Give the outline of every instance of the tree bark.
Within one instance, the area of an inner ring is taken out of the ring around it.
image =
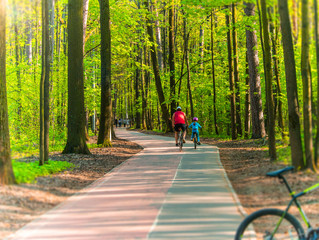
[[[142,76],[142,71],[139,66],[136,65],[135,68],[136,68],[135,73],[135,116],[136,128],[139,129],[141,128],[141,121],[140,106],[139,102],[140,98],[140,83]],[[136,62],[139,63],[140,66],[142,66],[142,50],[139,43],[136,46],[137,55],[136,53]]]
[[[298,26],[298,12],[297,1],[299,0],[292,0],[292,14],[293,30],[294,44],[297,44],[298,40],[299,33]]]
[[[50,91],[50,86],[51,68],[53,60],[53,45],[52,43],[54,40],[53,36],[50,32],[50,27],[52,23],[52,12],[50,15],[50,10],[52,10],[52,0],[42,0],[42,22],[43,26],[42,31],[42,68],[40,88],[40,145],[39,143],[40,149],[39,165],[43,165],[44,163],[48,162],[49,152],[49,131],[50,121],[49,117]]]
[[[15,178],[13,173],[10,152],[10,138],[9,134],[8,113],[7,101],[6,78],[6,0],[0,0],[0,185],[11,184],[15,184]]]
[[[86,34],[87,24],[88,14],[89,0],[83,0],[83,52],[85,52],[85,40]]]
[[[215,70],[214,53],[214,23],[213,21],[214,17],[212,12],[211,17],[211,48],[212,66],[212,70],[213,88],[213,108],[214,122],[215,132],[217,136],[219,134],[218,130],[217,119],[216,100],[216,85]]]
[[[248,64],[247,53],[246,54],[246,86],[247,88],[245,96],[245,127],[244,138],[247,139],[249,138],[250,132],[250,101],[249,86],[249,68]]]
[[[232,35],[233,53],[234,73],[235,94],[236,106],[236,122],[237,132],[241,137],[242,135],[242,129],[241,114],[240,95],[240,89],[239,87],[240,83],[238,65],[237,40],[236,21],[236,13],[237,15],[236,8],[236,4],[233,3],[232,6]]]
[[[263,138],[265,135],[265,129],[263,112],[262,107],[261,89],[260,76],[258,69],[259,67],[259,63],[256,31],[254,30],[254,26],[247,26],[246,35],[247,57],[249,66],[250,92],[251,113],[252,119],[252,138],[254,139],[259,138]],[[245,12],[248,17],[255,16],[255,6],[253,3],[249,3],[245,2],[246,7],[245,8]],[[252,24],[255,25],[255,22]]]
[[[226,26],[228,30],[227,31],[227,39],[228,59],[228,71],[229,77],[230,97],[229,95],[231,107],[230,111],[231,119],[231,130],[232,138],[233,140],[237,139],[236,115],[236,105],[235,86],[233,70],[233,67],[232,50],[231,42],[230,17],[228,12],[226,15]],[[227,6],[231,12],[231,5]]]
[[[309,32],[309,5],[308,0],[302,0],[302,35],[301,58],[301,73],[303,85],[303,103],[304,125],[304,139],[305,149],[306,163],[306,167],[313,170],[316,170],[313,155],[312,127],[311,96],[311,81],[309,71],[309,47],[310,43],[309,41],[310,37]]]
[[[18,96],[16,100],[18,104],[17,112],[18,116],[18,121],[19,123],[16,129],[17,131],[17,138],[20,138],[21,132],[21,128],[22,118],[21,114],[22,110],[21,91],[22,86],[21,79],[20,59],[19,37],[18,22],[18,17],[17,19],[18,12],[16,0],[13,0],[12,4],[13,10],[13,20],[14,28],[15,54],[15,58],[16,74],[17,80]]]
[[[83,68],[83,1],[73,0],[68,0],[68,24],[67,28],[68,32],[68,132],[67,143],[62,153],[74,153],[91,154],[86,144],[85,118],[84,99],[84,91]]]
[[[319,73],[319,33],[318,14],[318,5],[317,0],[314,0],[314,31],[315,35],[316,55],[316,61],[317,73]],[[317,74],[317,123],[316,121],[317,128],[315,144],[315,164],[317,169],[319,169],[319,77]]]
[[[268,28],[269,26],[267,14],[266,2],[265,0],[261,0],[262,23],[263,28],[264,40],[264,57],[265,61],[264,63],[265,67],[266,89],[266,94],[268,110],[268,139],[269,151],[270,159],[273,161],[277,160],[276,159],[276,151],[275,130],[275,125],[274,104],[273,100],[272,81],[272,75],[271,56],[271,52],[269,39],[269,33]]]
[[[162,71],[164,67],[163,58],[162,39],[161,38],[161,29],[159,25],[158,14],[158,10],[156,4],[156,0],[154,1],[154,5],[156,18],[155,22],[156,34],[157,49],[158,59],[159,67],[160,71]]]
[[[291,157],[293,166],[297,169],[304,168],[302,145],[300,131],[299,109],[298,98],[298,93],[296,72],[294,50],[292,35],[291,26],[289,16],[289,12],[288,7],[287,0],[278,0],[280,19],[281,23],[282,39],[283,46],[285,67],[286,79],[287,97],[288,103],[289,127],[289,131],[291,151]]]
[[[112,110],[111,87],[111,38],[110,19],[109,0],[99,0],[100,6],[100,20],[101,42],[101,104],[100,127],[98,139],[98,144],[102,144],[103,147],[111,146],[111,142],[112,116]]]
[[[174,46],[175,48],[174,39],[174,33],[175,29],[174,24],[174,0],[171,0],[169,11],[169,59],[170,79],[170,92],[171,110],[170,115],[172,116],[176,109],[175,92],[175,53]]]
[[[278,122],[278,126],[281,130],[282,134],[282,137],[284,137],[284,129],[283,114],[282,107],[281,92],[281,87],[279,75],[280,75],[279,70],[279,62],[277,54],[278,31],[278,27],[275,28],[274,23],[272,19],[273,11],[273,7],[269,7],[268,10],[270,18],[270,27],[269,27],[271,35],[272,49],[272,56],[274,67],[274,72],[276,81],[275,96],[275,104],[274,108],[275,112],[275,118],[276,118]],[[275,110],[278,109],[278,111]]]

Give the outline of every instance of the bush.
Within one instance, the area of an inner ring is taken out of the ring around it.
[[[66,161],[55,161],[49,160],[47,164],[42,165],[44,166],[39,166],[39,162],[38,161],[30,162],[18,162],[14,160],[12,162],[13,166],[13,169],[16,180],[18,184],[23,183],[30,183],[35,182],[35,178],[42,176],[46,176],[59,172],[63,171],[70,168],[73,168],[75,165]]]

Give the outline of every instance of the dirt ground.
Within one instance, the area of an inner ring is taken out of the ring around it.
[[[62,160],[74,163],[77,166],[71,171],[66,171],[62,173],[47,177],[41,177],[37,179],[37,183],[0,187],[0,240],[21,228],[26,224],[65,200],[70,196],[84,188],[133,155],[139,152],[142,148],[136,144],[125,140],[115,140],[113,144],[113,148],[97,148],[91,150],[92,156],[73,154],[64,155],[57,153],[50,155],[50,159],[55,160]],[[255,140],[222,141],[213,139],[203,138],[201,142],[207,144],[211,144],[219,147],[221,161],[234,188],[245,210],[248,214],[262,207],[278,207],[283,208],[290,198],[284,186],[275,179],[265,177],[265,174],[269,171],[280,169],[284,165],[270,162],[268,158],[262,141]],[[287,178],[297,192],[319,182],[319,175],[308,172],[298,172],[300,173],[286,174]],[[310,220],[319,227],[319,190],[316,190],[302,198],[302,205]],[[36,160],[34,158],[29,158],[19,159],[22,161]],[[89,140],[93,142],[97,140],[93,138]],[[297,213],[296,209],[293,209],[293,213]]]

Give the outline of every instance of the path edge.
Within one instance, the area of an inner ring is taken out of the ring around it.
[[[237,208],[239,212],[243,217],[247,217],[248,215],[244,208],[243,207],[240,201],[238,196],[233,187],[230,180],[229,179],[225,169],[224,168],[222,163],[220,159],[220,152],[218,147],[216,147],[218,152],[218,163],[221,167],[223,171],[223,175],[226,181],[233,198]]]

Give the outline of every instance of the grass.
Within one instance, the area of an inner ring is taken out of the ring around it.
[[[25,183],[30,183],[35,182],[36,178],[42,176],[46,176],[57,173],[63,171],[67,169],[72,169],[75,165],[66,161],[55,161],[49,160],[48,163],[43,165],[44,166],[39,166],[39,162],[38,161],[30,162],[20,162],[13,160],[12,162],[14,174],[17,182],[18,184]]]

